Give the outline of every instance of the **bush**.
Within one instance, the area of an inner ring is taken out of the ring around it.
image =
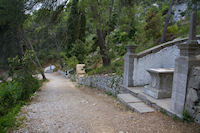
[[[8,127],[12,127],[13,126],[15,121],[15,117],[19,111],[21,106],[25,103],[25,101],[29,100],[30,96],[37,90],[39,89],[40,85],[41,85],[39,81],[31,76],[32,77],[25,77],[20,79],[16,79],[11,82],[2,83],[0,86],[0,132],[6,131]]]
[[[11,128],[14,124],[15,126],[16,117],[15,117],[20,110],[20,108],[21,108],[23,104],[19,104],[15,107],[11,109],[13,110],[10,110],[8,114],[7,114],[2,117],[0,117],[0,132],[3,133],[9,132],[9,128]]]
[[[69,69],[73,68],[75,70],[76,69],[76,65],[80,63],[79,62],[78,60],[74,55],[73,57],[67,58],[65,58],[65,63],[67,67],[67,69]]]
[[[154,41],[161,36],[162,24],[162,20],[161,22],[162,18],[161,15],[157,10],[157,8],[153,7],[151,8],[147,11],[145,19],[146,23],[146,25],[144,29],[145,30],[147,39],[149,39],[153,38]]]
[[[1,84],[0,89],[0,116],[2,116],[6,114],[7,112],[8,114],[9,109],[13,107],[21,98],[22,91],[22,87],[18,82],[14,81],[12,82],[10,82]]]
[[[33,56],[34,58],[33,52],[29,52],[25,53],[24,57],[20,59],[18,56],[9,60],[10,72],[9,72],[13,79],[11,82],[5,82],[1,84],[0,85],[0,132],[8,132],[9,128],[13,126],[15,122],[15,118],[20,109],[20,108],[30,97],[39,88],[41,84],[40,83],[37,79],[32,76],[35,72],[36,68],[33,63]]]

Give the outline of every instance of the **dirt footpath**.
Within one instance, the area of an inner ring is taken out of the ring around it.
[[[159,112],[144,114],[142,115],[131,111],[127,109],[118,100],[111,96],[106,95],[94,88],[80,87],[56,73],[52,74],[47,74],[47,77],[50,81],[44,84],[37,96],[33,99],[31,103],[23,108],[20,117],[25,116],[24,124],[16,131],[12,132],[29,133],[120,133],[118,132],[138,133],[200,133],[200,126],[193,123],[184,123],[178,120],[173,120],[173,118],[167,116]]]

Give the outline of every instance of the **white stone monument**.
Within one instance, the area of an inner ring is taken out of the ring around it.
[[[84,76],[86,72],[85,71],[85,64],[77,64],[76,67],[76,72],[77,76],[82,77]]]

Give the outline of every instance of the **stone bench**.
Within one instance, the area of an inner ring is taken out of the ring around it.
[[[151,83],[147,86],[144,87],[144,93],[154,98],[159,99],[166,98],[170,98],[171,96],[172,91],[173,77],[174,69],[172,68],[167,69],[165,68],[158,68],[156,69],[151,69],[147,70],[151,76]]]

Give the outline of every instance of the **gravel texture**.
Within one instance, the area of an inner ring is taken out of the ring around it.
[[[167,116],[159,112],[149,113],[141,115],[135,112],[130,111],[115,98],[107,95],[94,88],[89,88],[81,86],[78,86],[74,83],[60,75],[56,73],[51,74],[47,74],[47,77],[50,81],[44,84],[40,91],[37,94],[29,105],[23,107],[19,117],[26,117],[21,126],[13,132],[16,133],[120,133],[164,133],[200,133],[200,126],[193,123],[184,123],[178,120],[173,120],[173,118]]]

